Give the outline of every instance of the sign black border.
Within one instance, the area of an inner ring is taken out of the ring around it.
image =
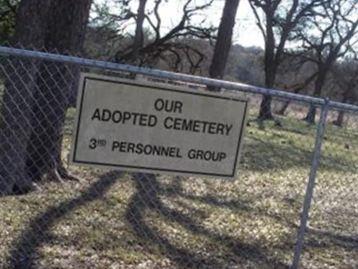
[[[77,116],[77,125],[73,152],[72,157],[72,162],[74,163],[96,165],[110,167],[128,168],[133,169],[138,169],[178,173],[191,174],[201,175],[208,176],[231,177],[235,176],[239,153],[241,143],[247,111],[248,101],[240,99],[234,97],[224,96],[218,96],[214,95],[206,94],[202,92],[194,92],[183,90],[161,87],[153,85],[144,85],[139,83],[135,81],[127,82],[116,80],[107,79],[95,77],[91,77],[85,74],[82,78],[83,79],[81,95]],[[133,85],[152,90],[159,90],[179,92],[185,94],[197,95],[202,96],[219,99],[223,99],[233,101],[240,102],[245,104],[244,115],[241,125],[241,128],[238,140],[236,153],[234,165],[233,170],[231,174],[209,173],[194,171],[179,170],[158,168],[152,167],[136,166],[116,164],[85,161],[78,160],[76,157],[77,149],[77,144],[79,135],[79,131],[81,123],[82,107],[83,109],[84,92],[85,92],[87,80],[91,80],[107,82],[119,84],[129,85]]]

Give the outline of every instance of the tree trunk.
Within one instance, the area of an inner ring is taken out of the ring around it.
[[[40,74],[38,77],[38,90],[36,94],[36,104],[33,109],[35,116],[32,123],[33,129],[30,142],[27,149],[28,151],[27,162],[28,172],[32,180],[39,180],[45,174],[59,175],[63,169],[61,158],[62,135],[64,122],[67,109],[75,92],[80,67],[70,66],[62,63],[44,62],[41,67]],[[85,29],[87,24],[91,0],[79,0],[75,1],[67,0],[55,0],[49,13],[51,18],[48,25],[48,31],[45,40],[45,47],[47,51],[52,51],[56,50],[60,53],[70,53],[77,54],[82,50],[84,39]]]
[[[38,91],[36,91],[34,98],[37,102],[32,108],[34,116],[32,120],[32,126],[33,130],[31,134],[31,138],[27,148],[27,172],[32,180],[40,180],[42,176],[47,173],[52,169],[56,169],[61,167],[61,156],[62,134],[66,111],[69,104],[68,94],[67,93],[70,89],[65,80],[72,81],[69,72],[73,71],[62,64],[56,64],[48,62],[42,62],[37,82]]]
[[[267,15],[266,30],[265,51],[264,66],[265,64],[265,87],[270,89],[274,87],[276,77],[277,65],[275,58],[275,39],[273,29],[273,14]],[[274,119],[271,108],[272,102],[272,96],[268,95],[264,95],[261,103],[260,108],[258,119],[260,121],[266,120],[270,120]]]
[[[342,110],[341,109],[338,113],[337,119],[334,122],[333,120],[333,124],[339,127],[342,127],[343,125],[345,112]]]
[[[232,40],[233,28],[235,24],[235,19],[239,3],[239,0],[226,0],[221,19],[218,31],[218,34],[213,56],[209,71],[209,77],[217,79],[222,79],[224,75],[225,69],[231,46]],[[211,90],[220,90],[213,87],[207,87]]]
[[[145,60],[141,58],[140,52],[143,47],[144,43],[144,35],[143,26],[146,15],[145,13],[145,9],[147,2],[147,0],[139,0],[139,5],[137,10],[136,19],[136,27],[133,42],[126,53],[123,55],[116,54],[116,62],[125,63],[129,64],[142,65]],[[136,74],[132,74],[132,78],[134,79]]]
[[[268,120],[273,119],[273,117],[271,109],[272,100],[272,96],[268,95],[264,95],[260,105],[259,117],[257,118],[260,120]]]
[[[321,95],[322,89],[324,85],[325,79],[328,71],[320,71],[315,82],[315,86],[313,95],[316,97],[320,97]],[[310,124],[314,124],[315,122],[316,112],[316,108],[314,105],[310,105],[308,112],[304,120]]]
[[[31,189],[33,180],[39,180],[43,174],[56,170],[57,174],[63,171],[60,156],[61,152],[62,132],[66,110],[71,99],[76,94],[74,90],[79,72],[79,67],[71,67],[58,63],[25,59],[10,58],[4,70],[7,77],[1,116],[2,125],[0,131],[0,194],[24,193]],[[55,50],[62,53],[78,53],[82,47],[84,39],[84,31],[88,18],[91,0],[49,0],[45,1],[35,0],[23,0],[20,4],[17,16],[15,37],[12,43],[26,48],[37,49]]]
[[[333,120],[333,124],[339,127],[342,127],[343,125],[345,112],[343,110],[339,110],[337,118],[334,122]],[[350,97],[351,92],[354,88],[355,84],[348,86],[348,87],[344,92],[342,100],[343,103],[345,103],[349,100],[351,96]]]
[[[34,77],[36,77],[36,65],[32,66],[29,62],[23,63],[19,60],[12,59],[5,68],[6,77],[5,90],[1,114],[0,147],[0,194],[20,193],[24,193],[28,191],[32,188],[32,181],[27,177],[26,170],[26,147],[31,134],[31,119],[32,115],[31,106],[33,99]]]
[[[288,109],[290,102],[291,101],[285,101],[282,106],[276,113],[279,115],[280,115],[284,116],[286,112],[287,108]]]
[[[309,77],[301,84],[295,85],[293,88],[293,93],[297,94],[298,93],[310,84],[316,76],[316,72]],[[290,103],[289,99],[288,101],[285,101],[281,108],[277,112],[277,114],[281,115],[285,115],[287,109]],[[287,89],[286,86],[285,89]]]
[[[288,100],[286,101],[285,101],[281,108],[277,111],[277,114],[280,115],[285,115],[286,111],[287,110],[290,103],[290,101]],[[308,83],[305,83],[309,80],[305,80],[307,81],[302,85],[298,87],[294,88],[294,89],[293,93],[297,94],[298,93],[302,90],[303,90],[305,86],[307,86]]]
[[[20,59],[9,57],[4,70],[6,78],[2,109],[1,114],[2,125],[0,131],[0,194],[20,193],[24,193],[32,188],[32,183],[26,172],[26,149],[32,132],[31,118],[33,117],[32,106],[35,100],[34,95],[39,62],[28,59]],[[44,46],[43,36],[45,32],[45,14],[47,13],[51,1],[31,0],[21,1],[18,9],[15,36],[12,42],[14,46],[22,46],[40,49]]]
[[[136,27],[134,40],[133,47],[133,60],[138,60],[139,52],[139,51],[143,46],[144,38],[143,29],[143,25],[145,17],[145,8],[147,0],[140,0],[139,3],[139,5],[137,15]]]
[[[308,112],[305,118],[304,119],[307,123],[312,124],[316,123],[315,122],[316,112],[316,107],[314,105],[310,105]]]
[[[262,101],[260,105],[260,108],[258,120],[270,120],[274,119],[271,108],[272,106],[272,96],[270,95],[264,95]],[[272,88],[274,84],[275,78],[275,71],[274,67],[270,66],[266,67],[268,68],[265,67],[265,86],[268,88]]]

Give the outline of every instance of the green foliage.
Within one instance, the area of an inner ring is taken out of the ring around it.
[[[20,0],[0,0],[0,45],[8,42],[10,38],[14,33],[15,23],[16,11]]]

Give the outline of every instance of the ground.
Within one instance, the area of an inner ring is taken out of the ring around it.
[[[238,170],[238,178],[232,180],[150,175],[146,176],[84,167],[68,166],[69,170],[80,178],[80,182],[50,183],[39,185],[37,191],[21,196],[0,197],[0,268],[107,268],[288,268],[292,258],[302,204],[309,172],[316,126],[309,126],[292,113],[287,117],[281,118],[282,128],[266,122],[264,128],[253,122],[247,126],[241,161]],[[318,177],[301,268],[358,268],[358,134],[356,126],[351,125],[343,129],[329,125],[324,140],[323,158]],[[73,117],[72,109],[68,114],[64,143],[63,157],[65,161],[69,152]],[[253,117],[256,112],[251,111]]]

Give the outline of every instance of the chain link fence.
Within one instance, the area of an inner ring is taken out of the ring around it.
[[[0,268],[289,268],[297,268],[302,251],[301,268],[353,268],[357,266],[357,173],[358,139],[356,114],[348,112],[358,108],[319,99],[229,82],[74,57],[0,47],[0,104],[1,108],[0,133]],[[238,174],[234,180],[132,173],[69,165],[68,159],[72,136],[75,111],[74,107],[78,78],[81,71],[174,84],[192,88],[214,86],[250,99],[250,109]],[[282,115],[275,115],[277,120],[261,122],[256,120],[263,93],[273,96],[273,112],[289,104]],[[302,120],[311,105],[316,105],[320,122],[309,124]],[[331,122],[338,117],[337,111],[329,108],[341,109],[344,113],[343,127],[332,126]],[[320,169],[317,171],[322,141],[323,147]],[[316,178],[316,171],[318,175],[312,201],[312,193]],[[310,221],[306,224],[311,201]]]
[[[357,125],[358,113],[347,112],[342,110],[337,111],[329,111],[327,118],[328,124],[323,139],[322,153],[320,167],[318,171],[312,206],[310,213],[310,221],[308,225],[305,246],[306,251],[304,252],[302,264],[306,267],[319,268],[358,268],[358,194],[357,190],[358,184],[358,130]]]

